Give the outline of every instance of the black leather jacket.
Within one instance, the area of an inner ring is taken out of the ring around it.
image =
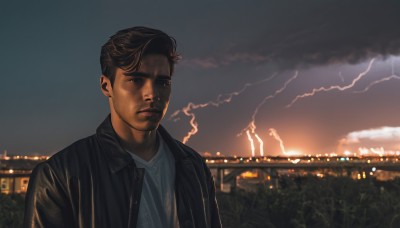
[[[25,208],[24,227],[136,227],[140,202],[144,173],[143,169],[137,168],[131,156],[121,148],[116,135],[111,125],[110,116],[98,127],[96,134],[76,142],[53,156],[48,160],[38,165],[32,172],[26,197]],[[204,228],[209,227],[221,227],[217,203],[215,197],[215,189],[213,179],[209,170],[201,156],[192,149],[173,139],[161,125],[158,130],[174,155],[176,167],[175,190],[179,223],[181,228],[188,227]]]

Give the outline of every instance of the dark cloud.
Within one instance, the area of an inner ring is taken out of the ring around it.
[[[304,15],[306,23],[303,28],[299,27],[291,29],[290,27],[286,30],[272,38],[271,43],[279,44],[277,49],[272,46],[266,46],[265,53],[271,52],[271,58],[278,60],[287,61],[294,63],[317,64],[321,64],[335,62],[345,62],[356,63],[376,55],[381,55],[385,56],[398,54],[400,50],[400,30],[395,27],[396,21],[400,21],[400,6],[399,2],[364,1],[362,6],[358,1],[335,1],[325,5],[321,5],[317,12],[308,12],[312,15]],[[279,42],[279,36],[288,39],[284,42]]]
[[[226,154],[250,155],[250,148],[246,136],[235,137],[247,125],[254,110],[262,100],[284,85],[293,74],[292,67],[310,65],[310,69],[299,69],[299,77],[281,94],[270,100],[261,108],[256,120],[258,134],[265,140],[265,151],[275,155],[279,149],[279,143],[270,136],[266,129],[273,128],[277,129],[288,150],[292,148],[312,152],[331,151],[337,147],[337,141],[348,133],[362,129],[374,129],[383,126],[400,126],[399,119],[396,114],[400,112],[397,99],[400,93],[397,77],[382,78],[394,73],[399,76],[400,58],[376,59],[371,72],[358,82],[354,89],[357,93],[336,90],[304,99],[291,108],[284,108],[295,96],[331,83],[343,85],[350,82],[365,69],[370,57],[379,55],[386,56],[399,53],[399,43],[400,1],[372,0],[252,0],[248,1],[240,0],[218,1],[213,0],[164,2],[158,1],[156,8],[151,1],[100,0],[92,4],[88,1],[66,1],[59,3],[48,0],[26,2],[16,1],[6,1],[1,5],[0,26],[4,35],[0,37],[0,56],[3,81],[0,120],[0,151],[7,150],[9,154],[51,154],[78,139],[93,133],[97,126],[109,112],[107,101],[100,91],[98,85],[100,70],[98,61],[100,48],[109,36],[120,29],[136,25],[143,25],[161,29],[176,38],[183,60],[177,67],[170,107],[171,111],[185,107],[188,102],[201,103],[217,99],[219,94],[230,94],[247,84],[268,78],[276,71],[278,75],[267,83],[252,87],[233,99],[231,103],[196,111],[200,132],[187,144],[199,151],[222,152]],[[183,117],[179,122],[165,121],[165,125],[175,137],[182,138],[190,128],[189,119]],[[361,65],[348,65],[357,62]]]
[[[238,42],[234,45],[230,44],[229,49],[219,52],[212,57],[208,56],[202,60],[198,59],[191,62],[196,65],[209,67],[210,59],[214,67],[229,64],[235,62],[246,62],[259,63],[271,62],[286,67],[293,67],[319,64],[340,63],[357,63],[376,56],[383,56],[396,55],[400,53],[400,30],[397,25],[400,20],[400,1],[377,1],[373,0],[353,1],[311,1],[303,2],[286,0],[278,2],[268,2],[263,5],[259,5],[263,10],[254,11],[257,15],[249,16],[248,23],[254,26],[237,31],[237,36],[246,36],[240,33],[253,33],[255,37],[244,42]]]

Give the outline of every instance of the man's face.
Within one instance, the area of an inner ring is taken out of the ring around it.
[[[129,127],[141,131],[150,131],[156,129],[165,114],[169,104],[171,89],[171,83],[170,66],[166,56],[155,54],[150,54],[143,57],[139,69],[132,73],[128,73],[121,69],[117,68],[114,83],[109,92],[111,113]]]

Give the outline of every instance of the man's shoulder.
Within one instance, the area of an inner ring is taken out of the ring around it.
[[[85,165],[85,163],[90,162],[98,153],[99,147],[96,135],[92,135],[85,138],[76,141],[50,157],[46,162],[52,167],[56,169],[73,169],[79,166]]]
[[[92,135],[87,137],[86,137],[76,141],[53,155],[50,159],[58,159],[66,157],[85,156],[93,150],[98,146],[96,135]]]

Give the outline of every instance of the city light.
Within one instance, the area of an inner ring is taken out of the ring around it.
[[[288,151],[288,152],[297,153],[297,156],[270,156],[246,157],[236,156],[228,157],[217,151],[213,157],[211,153],[204,157],[204,160],[211,170],[218,170],[219,175],[213,174],[214,178],[218,179],[220,175],[228,175],[227,180],[231,172],[240,181],[250,180],[255,183],[260,182],[267,182],[265,188],[277,189],[279,184],[276,179],[286,176],[290,178],[295,178],[301,176],[312,175],[322,179],[328,176],[347,176],[353,179],[358,180],[373,178],[379,180],[391,180],[400,176],[400,172],[395,172],[400,166],[399,158],[397,155],[381,154],[371,154],[363,153],[363,155],[351,156],[352,152],[345,153],[349,156],[341,156],[337,154],[329,153],[323,153],[314,155],[308,154],[301,155],[298,151]],[[3,167],[0,171],[6,178],[14,178],[17,176],[29,180],[29,176],[33,167],[27,168],[16,168],[15,164],[37,164],[41,161],[50,158],[46,156],[6,156],[1,156],[0,161]],[[25,187],[21,185],[19,191],[26,191]],[[24,160],[30,160],[31,162],[25,163]],[[8,167],[7,164],[14,164]]]

